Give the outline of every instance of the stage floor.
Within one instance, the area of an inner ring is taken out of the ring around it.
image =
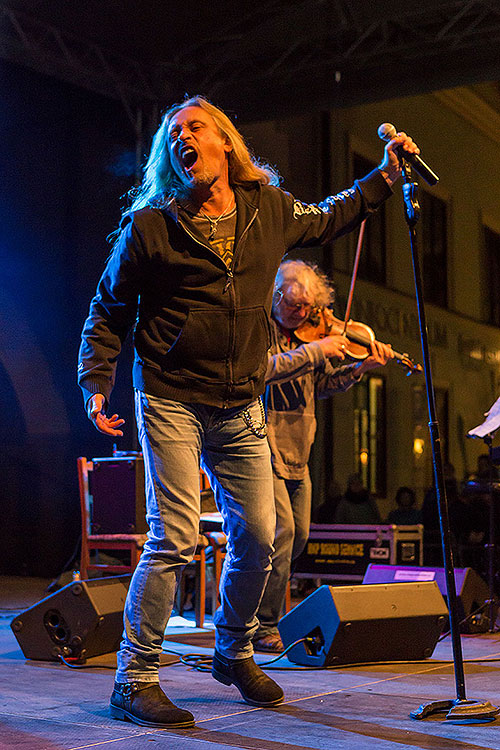
[[[500,749],[500,718],[485,724],[460,724],[447,722],[442,714],[422,721],[411,720],[408,713],[424,701],[452,699],[456,696],[450,638],[439,643],[432,657],[424,663],[410,663],[309,671],[298,669],[284,658],[279,662],[280,668],[269,672],[285,690],[285,703],[274,709],[253,708],[244,703],[235,688],[222,686],[208,674],[194,671],[179,663],[160,668],[161,685],[177,704],[192,711],[196,718],[196,727],[188,730],[154,730],[111,719],[107,707],[113,684],[113,669],[95,667],[75,670],[53,662],[26,661],[10,629],[10,623],[14,616],[41,598],[48,582],[36,579],[2,577],[0,582],[0,749],[19,748],[23,750],[79,750],[85,748],[107,748],[114,750],[142,750],[152,741],[156,748],[209,750],[217,747],[254,750],[345,750],[421,748],[428,750],[453,750]],[[500,634],[461,636],[465,665],[467,697],[500,705]],[[209,627],[201,632],[189,626],[167,629],[165,648],[181,653],[211,654],[212,633]],[[269,658],[260,653],[255,660],[262,662]]]

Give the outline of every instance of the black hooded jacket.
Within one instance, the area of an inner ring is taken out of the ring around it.
[[[375,170],[351,188],[316,205],[302,203],[277,187],[259,185],[248,188],[236,187],[237,222],[233,261],[229,268],[191,223],[179,215],[175,201],[171,200],[164,208],[144,208],[127,217],[100,281],[83,329],[77,376],[86,402],[94,393],[103,393],[108,403],[113,387],[117,360],[122,344],[130,329],[134,328],[135,360],[133,370],[134,387],[153,395],[186,403],[200,403],[224,408],[245,405],[263,393],[270,341],[270,314],[274,279],[283,255],[292,248],[321,245],[351,230],[380,205],[392,192],[380,172]]]

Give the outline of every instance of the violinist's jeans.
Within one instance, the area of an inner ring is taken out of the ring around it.
[[[270,571],[275,529],[275,513],[270,453],[266,437],[257,437],[247,426],[242,416],[242,408],[224,409],[196,404],[184,404],[152,396],[136,391],[136,418],[145,462],[148,538],[131,582],[125,605],[123,638],[118,656],[117,682],[157,682],[159,662],[165,629],[172,610],[177,581],[184,565],[192,559],[198,540],[200,507],[199,474],[200,459],[212,482],[218,506],[223,518],[223,530],[228,537],[227,550],[221,581],[221,605],[214,616],[217,650],[227,658],[238,659],[253,655],[252,638],[258,627],[256,612]],[[262,413],[256,400],[248,407],[252,418],[260,423]]]
[[[305,548],[309,535],[311,508],[312,486],[308,470],[304,478],[296,480],[280,478],[273,473],[276,514],[276,532],[274,544],[275,549],[272,556],[272,569],[258,611],[259,627],[255,637],[261,638],[267,635],[278,633],[278,622],[283,615],[287,585],[291,572],[293,562]]]

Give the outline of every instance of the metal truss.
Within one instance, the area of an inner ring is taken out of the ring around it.
[[[138,129],[136,105],[146,102],[158,102],[160,90],[163,97],[170,90],[167,82],[159,78],[164,74],[160,68],[147,69],[139,62],[108,50],[75,34],[64,32],[56,27],[17,10],[0,5],[0,56],[10,61],[33,68],[39,72],[58,78],[98,93],[121,101],[134,128]]]
[[[306,79],[311,87],[321,77],[338,81],[348,72],[359,71],[360,75],[379,66],[411,66],[418,78],[420,65],[436,64],[453,55],[470,55],[473,64],[478,65],[479,50],[494,60],[500,46],[500,5],[497,0],[420,0],[412,5],[396,4],[390,0],[257,0],[252,4],[241,2],[237,21],[208,29],[205,38],[186,43],[178,55],[162,60],[157,53],[155,63],[149,66],[17,10],[0,3],[0,56],[121,101],[133,125],[137,129],[136,107],[147,102],[165,103],[189,90],[200,90],[212,96],[227,87],[240,86],[244,96],[252,87],[265,97],[267,88],[276,90]]]
[[[500,4],[494,0],[422,0],[410,6],[399,5],[383,0],[375,2],[355,2],[351,0],[308,0],[299,2],[272,3],[271,13],[265,18],[253,18],[239,29],[224,29],[218,38],[213,38],[189,50],[189,58],[198,60],[197,71],[210,71],[202,77],[202,86],[209,91],[216,91],[228,83],[239,80],[268,81],[279,77],[283,82],[294,80],[301,75],[369,69],[381,61],[393,61],[394,65],[436,59],[446,54],[480,50],[498,51],[500,40]],[[181,67],[184,61],[181,57],[177,62]]]

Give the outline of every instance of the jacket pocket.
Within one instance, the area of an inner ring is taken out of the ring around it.
[[[228,354],[230,343],[230,310],[221,310],[191,309],[179,334],[163,358],[162,366],[166,371],[173,372],[189,377],[221,382],[226,380],[225,364]]]
[[[235,310],[191,309],[179,334],[162,359],[162,368],[166,371],[180,374],[184,376],[214,382],[245,382],[261,372],[263,360],[267,362],[267,351],[270,345],[270,330],[267,314],[262,306]]]
[[[234,338],[233,378],[236,383],[247,380],[261,373],[263,361],[267,364],[267,352],[271,344],[270,326],[266,310],[261,306],[237,310],[235,315]]]

